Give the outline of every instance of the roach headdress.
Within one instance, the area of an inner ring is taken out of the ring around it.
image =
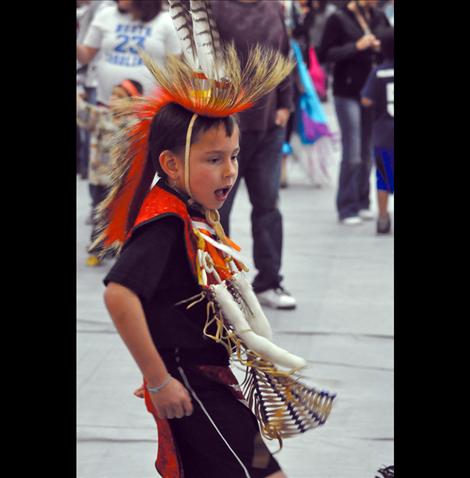
[[[153,95],[145,97],[133,97],[119,101],[114,108],[115,114],[133,117],[139,119],[119,132],[116,138],[114,161],[115,165],[112,179],[113,187],[98,209],[98,221],[100,225],[100,233],[94,245],[101,245],[103,255],[109,248],[119,252],[129,232],[128,216],[131,203],[142,176],[147,159],[150,128],[152,120],[162,107],[170,103],[177,103],[194,114],[189,125],[185,155],[185,177],[186,193],[191,196],[189,185],[189,146],[192,128],[198,115],[212,117],[225,117],[250,108],[255,101],[276,87],[291,71],[294,65],[276,51],[264,49],[258,46],[252,49],[245,66],[242,70],[234,45],[223,48],[211,13],[210,2],[201,0],[187,2],[170,0],[170,12],[183,49],[183,56],[168,56],[165,67],[158,66],[145,51],[139,53],[158,85]]]

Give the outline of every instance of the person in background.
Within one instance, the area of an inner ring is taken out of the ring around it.
[[[252,285],[261,304],[278,309],[295,309],[296,299],[286,291],[281,284],[283,278],[280,274],[282,254],[283,230],[283,220],[278,205],[280,187],[282,148],[285,138],[285,129],[293,107],[292,79],[289,75],[278,87],[259,100],[251,110],[240,113],[240,128],[241,132],[239,164],[239,176],[231,194],[220,211],[221,223],[225,231],[229,234],[229,218],[240,180],[244,178],[252,207],[251,220],[252,228],[254,264],[258,271]],[[281,3],[277,1],[237,0],[235,1],[220,1],[212,3],[212,9],[221,39],[225,44],[233,41],[243,67],[246,61],[248,49],[256,44],[280,51],[285,57],[289,57],[290,49]]]
[[[283,8],[284,20],[289,38],[297,38],[299,42],[303,47],[302,53],[308,61],[308,39],[304,25],[309,23],[310,19],[306,5],[306,1],[283,2]],[[295,111],[301,92],[301,87],[296,68],[292,74],[293,108],[286,126],[286,133],[284,142],[282,148],[282,155],[280,188],[288,188],[288,183],[287,164],[293,153],[293,149],[291,145],[292,134],[294,133],[296,125],[296,118]]]
[[[97,224],[94,214],[97,207],[105,198],[112,181],[111,179],[112,161],[111,151],[113,147],[113,137],[117,130],[124,127],[133,118],[117,117],[113,114],[112,107],[116,100],[128,97],[141,96],[143,91],[142,85],[135,80],[125,79],[113,88],[109,103],[110,107],[93,105],[82,100],[80,96],[77,97],[77,106],[78,120],[84,129],[90,131],[90,148],[88,172],[89,189],[92,200],[91,221],[92,228],[90,240],[90,246],[97,237]],[[98,250],[90,251],[86,263],[88,267],[95,267],[102,263]]]
[[[339,222],[347,226],[360,225],[363,220],[374,220],[374,215],[370,209],[370,175],[372,163],[372,145],[371,141],[372,125],[372,112],[360,104],[360,92],[373,66],[380,58],[380,42],[377,37],[378,32],[389,25],[388,21],[383,12],[375,8],[376,0],[352,0],[332,14],[327,21],[318,53],[319,61],[334,63],[333,76],[333,93],[335,108],[341,133],[342,153],[336,201]]]
[[[388,234],[391,230],[391,219],[388,210],[388,195],[394,193],[394,30],[391,26],[380,35],[381,47],[384,59],[382,63],[372,70],[361,93],[361,104],[366,107],[373,107],[374,112],[373,141],[376,164],[376,173],[377,195],[379,214],[377,220],[377,234]]]
[[[144,0],[118,0],[116,4],[102,9],[98,12],[92,22],[82,43],[77,43],[77,57],[81,64],[88,64],[97,54],[102,53],[97,63],[97,103],[106,105],[114,86],[125,79],[131,77],[140,82],[143,86],[145,95],[150,94],[155,87],[151,77],[138,53],[139,49],[143,49],[154,58],[157,63],[163,65],[168,54],[179,54],[181,49],[177,35],[169,13],[163,10],[161,0],[150,1]]]
[[[309,31],[309,43],[314,47],[316,52],[320,45],[321,41],[326,22],[330,15],[336,11],[338,7],[337,3],[332,1],[326,0],[311,0],[312,9],[314,14],[314,21]]]
[[[314,20],[309,32],[309,43],[314,48],[316,55],[318,52],[326,23],[329,16],[337,10],[338,6],[337,2],[326,0],[312,0],[312,7],[314,14]],[[328,98],[329,78],[331,74],[330,68],[328,63],[319,63],[325,74],[325,89],[326,93],[325,96],[320,96],[320,100],[323,102],[327,102]]]
[[[337,10],[336,2],[332,2],[328,0],[295,0],[291,9],[292,22],[292,36],[298,41],[302,51],[304,59],[308,67],[310,67],[308,51],[309,47],[313,47],[317,53],[319,47],[327,19],[331,14]],[[325,64],[321,67],[325,69]]]
[[[95,15],[101,8],[114,4],[113,0],[77,0],[77,43],[82,42]],[[91,104],[96,104],[96,63],[98,58],[96,57],[87,65],[82,65],[77,59],[77,85],[78,91],[83,100]],[[87,179],[89,146],[90,139],[88,130],[77,127],[79,137],[77,151],[79,159],[78,172],[82,179]]]
[[[292,19],[292,27],[291,36],[296,39],[301,49],[305,63],[309,66],[308,62],[309,60],[308,49],[311,45],[310,40],[310,29],[312,28],[315,21],[315,12],[313,8],[313,0],[295,0],[291,9]]]

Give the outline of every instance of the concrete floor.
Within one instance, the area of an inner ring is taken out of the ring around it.
[[[336,180],[340,153],[338,146],[331,157],[332,186],[319,189],[313,187],[300,163],[292,160],[289,166],[289,187],[282,190],[280,207],[284,218],[284,246],[283,265],[284,285],[298,300],[296,311],[275,311],[266,309],[278,344],[306,358],[310,365],[305,373],[309,383],[336,392],[338,396],[333,412],[324,427],[287,440],[277,458],[289,478],[374,478],[376,470],[383,465],[393,464],[394,441],[393,412],[394,375],[393,272],[394,259],[393,236],[379,237],[375,235],[375,223],[371,221],[357,227],[346,227],[338,224],[334,205]],[[87,268],[84,264],[90,227],[84,223],[90,209],[86,181],[77,180],[77,478],[149,478],[158,476],[154,468],[157,445],[153,419],[146,411],[143,402],[131,394],[141,382],[140,373],[115,330],[102,301],[102,279],[112,265],[110,261],[98,268]],[[251,258],[250,207],[245,188],[241,187],[235,203],[232,219],[232,236],[240,245],[246,258]],[[332,131],[337,131],[337,124],[330,106],[325,107]],[[371,193],[372,209],[376,210],[375,195]]]

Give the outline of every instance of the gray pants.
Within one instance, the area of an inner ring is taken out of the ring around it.
[[[282,147],[285,137],[285,129],[276,126],[266,131],[243,131],[240,140],[239,175],[236,183],[231,193],[220,211],[221,221],[225,231],[229,236],[229,218],[233,203],[241,178],[244,178],[252,207],[251,218],[253,242],[253,255],[255,266],[258,272],[253,282],[253,287],[256,292],[262,292],[268,289],[277,287],[281,284],[282,278],[280,274],[282,251],[283,231],[282,216],[278,206],[281,170]]]

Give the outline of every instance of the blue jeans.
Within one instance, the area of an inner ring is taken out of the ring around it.
[[[336,204],[340,220],[358,215],[359,210],[369,208],[370,175],[372,164],[372,136],[373,112],[371,108],[365,108],[361,106],[358,100],[335,96],[334,101],[337,117],[341,133],[342,149],[342,158],[339,177]]]
[[[244,178],[252,207],[251,218],[253,242],[253,257],[255,266],[258,271],[253,283],[253,287],[256,292],[278,287],[283,279],[280,273],[281,264],[283,232],[282,223],[282,216],[278,207],[281,170],[282,147],[285,137],[285,128],[275,127],[266,131],[245,131],[241,133],[239,161],[239,176],[231,193],[220,211],[221,221],[225,231],[229,236],[229,218],[236,192],[242,177]]]

